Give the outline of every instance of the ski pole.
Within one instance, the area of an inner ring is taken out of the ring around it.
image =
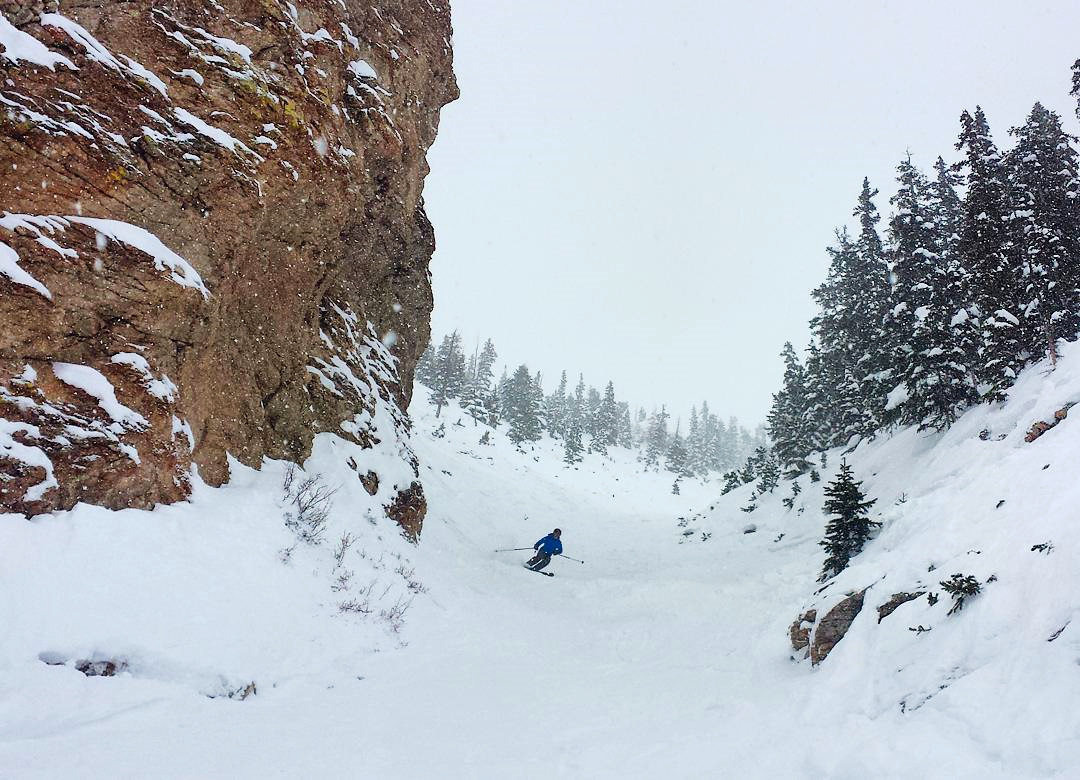
[[[532,550],[535,548],[530,547],[528,548],[517,548],[497,549],[493,551],[495,552],[518,551]]]
[[[564,555],[561,555],[561,557],[584,564],[584,561],[579,559]]]

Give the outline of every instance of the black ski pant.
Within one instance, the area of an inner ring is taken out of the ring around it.
[[[527,562],[526,566],[536,571],[542,570],[544,568],[550,563],[551,555],[543,552],[537,552],[532,559]]]

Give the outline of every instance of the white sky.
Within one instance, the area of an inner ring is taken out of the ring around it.
[[[1069,67],[1080,55],[1080,8],[1069,2],[732,2],[637,2],[633,0],[457,0],[453,2],[455,64],[462,97],[443,111],[440,133],[431,153],[425,199],[439,245],[432,263],[436,335],[458,327],[467,341],[492,336],[503,361],[543,370],[549,390],[563,368],[599,387],[612,378],[620,398],[650,407],[662,401],[680,415],[704,397],[721,416],[736,415],[749,426],[763,419],[783,372],[779,352],[785,339],[805,347],[813,308],[809,291],[823,280],[834,228],[849,221],[864,174],[882,191],[876,205],[887,218],[895,166],[908,148],[928,173],[937,154],[953,161],[960,110],[982,104],[1000,144],[1038,100],[1059,112],[1076,133]]]

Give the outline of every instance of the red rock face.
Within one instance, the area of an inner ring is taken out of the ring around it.
[[[171,2],[90,0],[58,11],[56,2],[0,0],[0,358],[0,508],[33,514],[88,501],[116,508],[172,501],[186,497],[191,464],[213,485],[228,479],[227,453],[257,467],[264,456],[302,460],[317,432],[331,431],[367,446],[407,437],[406,407],[414,366],[429,337],[431,294],[427,265],[435,242],[421,202],[427,150],[435,138],[440,107],[457,96],[451,65],[449,9],[445,2],[176,0]]]

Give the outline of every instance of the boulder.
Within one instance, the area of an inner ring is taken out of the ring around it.
[[[824,660],[839,641],[843,639],[854,620],[862,609],[866,590],[866,589],[849,595],[829,610],[816,626],[812,633],[810,645],[810,656],[812,664],[816,666]]]

